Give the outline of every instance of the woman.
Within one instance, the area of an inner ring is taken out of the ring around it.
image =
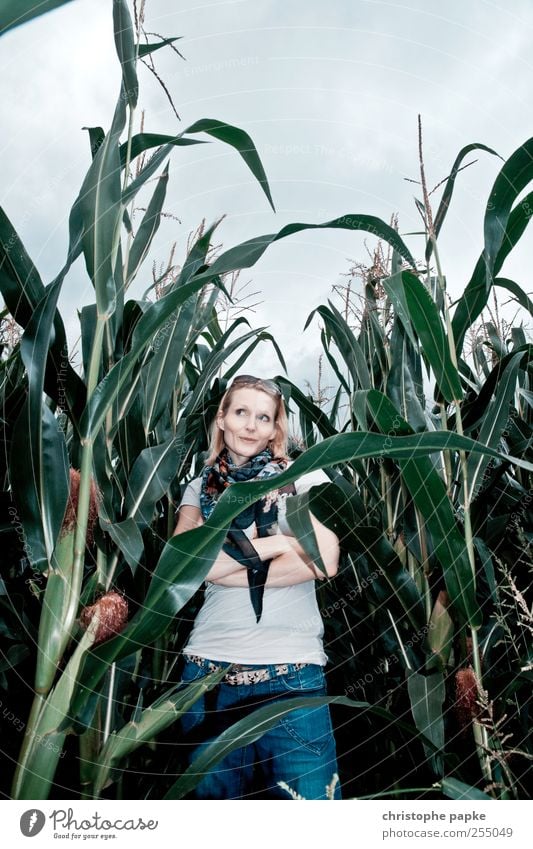
[[[189,682],[232,663],[228,673],[214,692],[215,705],[209,706],[209,693],[182,720],[187,735],[211,739],[252,709],[288,696],[325,695],[323,667],[327,660],[322,643],[323,627],[316,600],[314,582],[325,577],[296,540],[285,521],[286,498],[329,480],[322,470],[304,475],[294,484],[269,493],[253,505],[244,504],[228,535],[228,540],[207,574],[205,599],[183,652],[186,660],[182,680]],[[243,375],[236,377],[222,399],[213,425],[210,455],[202,475],[187,485],[180,508],[175,534],[200,526],[210,514],[223,490],[234,481],[262,478],[280,473],[291,464],[286,458],[287,420],[280,388],[272,381]],[[255,743],[235,751],[223,759],[198,785],[195,797],[209,799],[252,797],[254,763],[263,772],[261,798],[293,798],[280,782],[305,799],[341,798],[335,777],[337,770],[335,747],[328,706],[293,711]],[[340,549],[336,535],[311,516],[316,539],[328,576],[336,574]]]

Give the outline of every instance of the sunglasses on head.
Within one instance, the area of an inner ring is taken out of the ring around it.
[[[232,386],[239,385],[257,385],[277,395],[281,395],[281,390],[275,382],[269,379],[264,379],[249,375],[244,374],[236,376],[233,380]]]

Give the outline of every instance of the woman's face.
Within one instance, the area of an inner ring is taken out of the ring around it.
[[[230,453],[233,461],[237,465],[242,465],[249,459],[264,450],[275,435],[276,431],[275,422],[276,402],[273,397],[259,389],[250,387],[244,387],[233,391],[230,405],[225,415],[219,414],[217,418],[217,424],[224,434],[224,442]]]

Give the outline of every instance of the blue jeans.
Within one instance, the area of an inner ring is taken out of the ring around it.
[[[200,782],[194,794],[196,799],[241,799],[245,798],[292,799],[291,794],[277,784],[283,782],[305,799],[327,799],[326,786],[331,784],[337,769],[335,744],[328,705],[293,710],[280,720],[278,724],[255,742],[232,752],[221,760]],[[221,684],[199,699],[182,718],[182,728],[194,748],[190,756],[190,762],[222,731],[257,708],[291,696],[318,696],[327,694],[322,666],[312,664],[297,670],[293,664],[288,664],[288,674],[275,677],[261,683],[240,685]],[[207,660],[204,668],[187,660],[182,677],[183,682],[191,682],[204,676],[208,673]],[[334,793],[334,799],[341,799],[340,787],[337,781]]]

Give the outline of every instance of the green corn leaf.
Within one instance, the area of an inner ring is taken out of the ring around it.
[[[504,260],[523,232],[531,216],[531,193],[512,211],[512,206],[520,193],[533,178],[533,139],[529,139],[515,151],[504,164],[495,181],[488,200],[484,221],[484,250],[477,262],[472,276],[457,305],[452,323],[453,332],[457,351],[461,352],[466,331],[476,320],[485,306],[496,274],[500,271]]]
[[[412,325],[405,293],[403,278],[403,273],[401,270],[382,281],[386,293],[394,308],[396,318],[400,320],[413,348],[418,350],[418,344],[414,329]]]
[[[530,192],[521,199],[509,214],[501,245],[498,251],[495,259],[493,272],[494,276],[500,272],[505,260],[522,236],[526,229],[530,221],[533,214],[533,192]]]
[[[329,336],[322,327],[321,329],[321,340],[324,352],[332,369],[340,383],[340,390],[344,389],[347,394],[350,395],[350,387],[346,379],[342,373],[334,357],[329,348]]]
[[[309,424],[315,424],[322,437],[330,437],[337,433],[336,429],[330,422],[328,417],[323,410],[319,407],[294,384],[284,376],[277,375],[274,379],[276,383],[280,386],[285,397],[289,397],[295,401],[301,413],[305,417]]]
[[[431,613],[429,621],[429,627],[427,641],[432,654],[427,664],[427,671],[434,669],[442,670],[447,666],[452,648],[452,643],[454,631],[454,624],[447,608],[447,597],[445,592],[441,591],[436,600]]]
[[[500,360],[506,356],[508,352],[505,342],[501,339],[500,332],[492,322],[485,322],[485,329],[490,341],[490,347]]]
[[[27,252],[14,227],[4,211],[0,206],[0,289],[6,305],[13,316],[22,327],[26,327],[32,316],[35,309],[45,294],[45,289],[38,272]]]
[[[318,545],[314,528],[309,513],[309,493],[306,492],[287,499],[286,506],[286,517],[289,527],[298,541],[299,541],[307,555],[327,578],[327,570],[322,558]]]
[[[341,705],[357,710],[368,712],[394,724],[394,728],[402,731],[411,737],[418,736],[416,730],[410,725],[402,721],[383,708],[364,702],[355,701],[343,696],[306,696],[287,699],[259,708],[250,715],[240,720],[222,732],[195,760],[186,771],[172,786],[163,799],[181,799],[193,790],[205,774],[210,770],[224,757],[236,749],[253,743],[265,733],[276,726],[283,717],[294,710],[305,708],[309,710],[331,704]]]
[[[447,589],[455,611],[475,629],[481,625],[481,612],[476,601],[475,586],[475,576],[472,572],[464,537],[457,526],[452,507],[444,482],[434,470],[430,459],[419,459],[399,460],[402,475],[412,499],[420,511],[431,536],[434,546],[434,554],[442,566]]]
[[[116,307],[116,289],[114,271],[117,253],[119,228],[122,217],[122,205],[121,168],[118,141],[125,125],[126,117],[125,100],[121,89],[111,128],[101,144],[91,164],[70,214],[70,223],[71,233],[81,234],[80,241],[83,248],[87,270],[95,289],[98,312],[100,316],[110,316]],[[76,238],[76,250],[79,243]]]
[[[202,283],[195,278],[192,282],[171,292],[148,307],[135,326],[131,349],[107,374],[96,388],[85,411],[81,426],[84,432],[94,438],[102,424],[107,413],[123,388],[128,386],[131,374],[137,366],[140,357],[156,334],[165,323],[176,308],[184,302],[201,287]]]
[[[354,388],[368,389],[372,385],[366,359],[362,349],[354,334],[342,316],[332,303],[328,301],[329,307],[321,306],[312,312],[308,319],[304,328],[306,328],[315,312],[319,314],[324,322],[326,335],[333,339],[342,356],[351,377]]]
[[[105,133],[102,127],[97,126],[95,127],[84,127],[81,129],[87,130],[89,134],[89,138],[92,158],[94,159],[105,138]]]
[[[14,428],[10,466],[11,484],[25,532],[28,556],[36,569],[43,570],[49,567],[55,545],[61,526],[68,497],[69,485],[68,460],[65,439],[57,420],[43,400],[45,370],[57,301],[61,284],[59,279],[47,289],[45,295],[28,324],[21,341],[21,355],[27,372],[29,391],[28,397]]]
[[[202,370],[184,411],[184,415],[191,415],[203,407],[206,392],[209,384],[218,370],[235,350],[242,346],[249,339],[255,337],[253,344],[254,348],[260,341],[273,338],[269,334],[263,333],[263,328],[250,331],[229,342],[229,337],[241,322],[248,322],[242,317],[235,320],[210,353],[208,359],[204,362]]]
[[[511,338],[513,349],[516,350],[523,347],[523,346],[527,345],[527,340],[526,335],[522,326],[511,328]]]
[[[139,87],[136,70],[136,49],[131,17],[125,0],[113,0],[113,17],[115,45],[122,70],[122,90],[130,108],[134,109],[137,103]]]
[[[124,206],[128,205],[135,197],[138,192],[154,174],[170,154],[174,146],[186,146],[196,144],[203,144],[203,140],[187,139],[180,137],[155,136],[152,134],[148,134],[151,139],[164,139],[173,138],[172,142],[167,144],[160,142],[163,146],[153,154],[149,161],[144,165],[138,175],[125,188],[122,195],[122,201]],[[119,151],[122,169],[126,163],[127,149],[127,143],[123,143]],[[131,162],[138,155],[135,141],[140,137],[134,136],[132,140],[131,157]],[[158,146],[157,142],[152,143],[148,147]],[[143,153],[142,146],[138,153]]]
[[[438,237],[450,205],[456,178],[461,168],[461,165],[465,157],[474,150],[481,150],[489,153],[493,155],[498,156],[497,152],[481,143],[472,143],[462,148],[454,162],[449,176],[447,180],[437,212],[434,219],[435,236]],[[429,240],[426,247],[425,260],[429,263],[433,250],[433,242]]]
[[[252,139],[245,131],[215,119],[201,119],[185,130],[185,134],[205,133],[235,148],[239,153],[261,186],[273,210],[275,211],[266,175]]]
[[[132,518],[128,518],[120,522],[116,523],[100,521],[102,529],[109,534],[131,569],[132,575],[134,575],[144,553],[144,544],[142,536],[136,521]]]
[[[177,282],[177,287],[186,283],[203,267],[206,266],[207,255],[211,244],[214,232],[220,222],[216,221],[197,240],[192,247],[188,255],[182,268]]]
[[[172,37],[163,39],[159,42],[140,44],[138,50],[139,58],[142,58],[164,47],[169,45],[182,38],[181,36],[179,37]]]
[[[412,715],[417,728],[425,738],[431,741],[438,752],[424,745],[426,755],[433,770],[436,775],[442,775],[443,767],[442,755],[438,753],[444,750],[445,739],[443,709],[445,694],[444,674],[440,672],[435,672],[429,675],[423,675],[416,672],[408,672],[407,677],[407,683]]]
[[[94,616],[89,627],[76,647],[63,673],[47,698],[43,701],[34,726],[26,730],[32,733],[30,744],[23,761],[19,762],[12,789],[12,798],[17,799],[47,799],[62,751],[67,731],[65,720],[68,716],[68,707],[77,689],[77,679],[84,656],[92,645],[98,624],[98,617]]]
[[[389,369],[388,338],[387,340],[378,316],[378,309],[374,301],[368,311],[362,324],[361,333],[366,338],[368,346],[368,362],[372,364],[372,371],[375,382],[381,381],[387,374]]]
[[[274,207],[268,182],[262,163],[252,140],[246,132],[236,127],[215,119],[200,119],[177,136],[142,133],[132,137],[131,154],[132,160],[146,150],[156,147],[162,148],[152,158],[156,163],[155,168],[171,151],[173,146],[199,143],[199,140],[186,138],[190,135],[194,135],[198,133],[205,133],[231,146],[239,153],[250,170],[261,186],[272,208]],[[137,191],[139,187],[139,176],[128,188],[125,194],[125,203],[131,199],[131,193]]]
[[[505,289],[512,294],[520,305],[532,315],[533,315],[533,303],[527,295],[519,285],[513,281],[507,278],[497,277],[494,282],[495,286]]]
[[[145,433],[150,433],[168,405],[173,394],[179,372],[175,365],[181,362],[186,348],[190,341],[189,337],[195,317],[199,313],[198,306],[199,297],[195,294],[189,297],[170,317],[153,340],[154,354],[143,377],[144,387],[143,422]],[[198,326],[195,330],[195,335],[204,328]]]
[[[432,537],[435,555],[442,567],[447,589],[453,604],[461,615],[475,628],[480,624],[480,613],[475,596],[475,577],[472,572],[464,538],[458,529],[453,510],[444,482],[434,468],[430,458],[426,457],[398,459],[400,470],[410,495],[418,508]],[[371,390],[367,395],[367,405],[376,423],[385,434],[408,433],[411,429],[407,422],[401,418],[398,412],[387,398],[376,390]]]
[[[165,199],[168,180],[168,163],[158,179],[156,187],[131,246],[129,254],[126,278],[127,287],[135,277],[150,248],[151,244],[160,224],[162,210]]]
[[[36,269],[14,227],[4,211],[0,207],[0,291],[11,314],[22,327],[26,328],[39,304],[45,295],[46,290]],[[50,367],[45,374],[45,390],[54,401],[62,406],[66,405],[74,423],[77,423],[85,404],[86,387],[70,364],[64,326],[60,315],[57,310],[54,319],[54,330],[50,351]]]
[[[434,786],[439,787],[444,796],[456,800],[489,801],[495,801],[492,797],[480,790],[454,778],[444,778]]]
[[[465,404],[464,426],[471,430],[480,426],[486,415],[490,403],[497,392],[498,384],[507,366],[516,354],[522,353],[525,362],[530,362],[533,357],[533,345],[524,345],[522,349],[514,350],[499,361],[489,373],[485,381],[479,390],[477,397],[467,405]]]
[[[447,337],[437,307],[424,285],[415,275],[404,271],[402,277],[409,316],[420,340],[422,349],[432,368],[439,388],[448,402],[462,399],[463,395],[459,375],[455,366],[452,361]]]
[[[520,389],[519,392],[520,396],[524,398],[529,406],[533,409],[533,392],[529,390],[524,389]]]
[[[478,437],[480,443],[496,449],[507,426],[517,384],[518,371],[521,363],[524,358],[524,353],[515,353],[507,364],[499,381],[497,391],[492,402],[487,408],[481,426]],[[467,472],[469,499],[473,500],[479,492],[483,490],[483,476],[490,461],[489,457],[477,456],[470,456],[467,461]]]
[[[389,373],[386,382],[386,393],[403,418],[408,421],[414,431],[419,432],[427,428],[427,423],[424,409],[423,386],[420,356],[413,347],[403,326],[396,315],[393,328],[390,345],[392,359]]]
[[[0,35],[45,13],[66,4],[69,0],[3,0],[0,9]]]
[[[259,236],[249,240],[221,254],[211,267],[210,273],[221,275],[238,268],[249,268],[253,266],[271,244],[283,238],[305,230],[322,229],[341,229],[368,232],[385,241],[397,250],[407,262],[414,266],[414,261],[410,253],[397,232],[384,222],[373,216],[354,214],[347,214],[322,224],[291,223],[282,228],[278,233]],[[209,280],[209,273],[205,273],[205,280]]]
[[[334,428],[339,414],[340,403],[342,395],[342,386],[339,386],[332,404],[328,418],[329,418],[330,423]]]
[[[2,657],[0,660],[0,675],[15,668],[30,655],[30,650],[28,646],[21,644],[10,645],[10,648],[2,652]]]
[[[81,339],[81,356],[83,368],[83,373],[86,380],[88,375],[91,352],[96,331],[97,321],[97,305],[93,303],[83,307],[79,315]]]
[[[487,270],[485,258],[483,254],[478,259],[471,278],[457,304],[452,321],[452,330],[458,355],[462,350],[463,344],[467,330],[480,315],[486,304],[490,290],[487,286]]]
[[[372,574],[371,595],[380,610],[387,610],[396,623],[395,637],[399,642],[402,655],[408,665],[420,666],[424,661],[424,653],[419,650],[423,642],[419,635],[425,633],[425,614],[423,602],[415,582],[380,529],[368,525],[368,519],[364,511],[360,514],[357,491],[341,477],[333,483],[311,488],[310,505],[311,511],[321,522],[338,536],[342,548],[355,556],[365,556]],[[416,643],[409,639],[414,634],[418,635]],[[405,644],[410,641],[412,645],[404,645],[401,636],[405,637]]]
[[[519,147],[504,164],[494,183],[486,208],[484,224],[485,256],[489,273],[492,274],[504,243],[514,245],[513,233],[515,225],[515,219],[511,215],[511,210],[516,199],[526,186],[533,178],[533,138],[530,138]],[[525,215],[528,221],[531,216],[530,195],[529,200],[525,199],[526,207],[521,207],[519,215]],[[509,223],[511,227],[511,233],[507,234]]]
[[[46,695],[50,690],[65,649],[70,637],[70,629],[66,621],[66,617],[70,594],[72,578],[72,570],[74,559],[74,532],[64,533],[57,543],[52,560],[52,567],[47,578],[39,625],[39,630],[35,684],[35,692]]]
[[[197,700],[221,681],[227,671],[227,667],[222,670],[211,674],[176,690],[176,685],[171,688],[152,705],[146,708],[131,721],[111,734],[98,756],[94,784],[93,796],[98,799],[112,772],[124,759],[139,747],[156,739],[157,735],[170,726],[191,707]]]
[[[143,529],[151,524],[156,503],[167,490],[176,473],[179,460],[181,444],[173,437],[158,446],[145,448],[137,458],[129,475],[125,501],[125,509],[127,513],[127,518],[134,518],[139,528]]]
[[[484,571],[492,602],[496,605],[498,604],[498,594],[499,590],[494,567],[492,552],[484,540],[476,535],[473,540],[477,556]],[[481,649],[482,653],[485,650]]]

